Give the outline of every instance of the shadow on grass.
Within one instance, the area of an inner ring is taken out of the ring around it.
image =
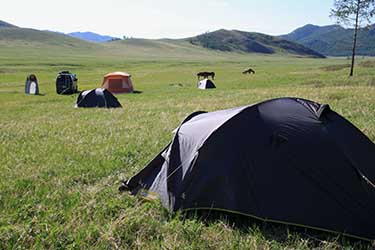
[[[348,68],[352,65],[348,64],[339,64],[337,65],[330,65],[322,67],[321,68],[322,70],[327,71],[338,71],[343,69]]]
[[[183,213],[185,218],[202,220],[207,225],[223,222],[228,225],[244,234],[253,234],[255,235],[260,234],[262,239],[269,241],[275,241],[281,244],[287,244],[291,242],[301,240],[309,242],[309,248],[320,249],[324,249],[324,246],[330,245],[330,248],[335,245],[335,249],[342,249],[348,247],[351,249],[366,250],[375,249],[375,242],[371,242],[355,238],[322,231],[308,228],[271,222],[266,222],[245,216],[228,213],[224,213],[219,211],[191,211]]]
[[[170,84],[169,85],[169,86],[174,87],[184,87],[184,84],[180,83],[172,83]]]
[[[5,90],[5,91],[0,90],[0,94],[24,94],[28,96],[44,96],[46,95],[42,93],[34,94],[27,94],[23,91],[19,91],[13,90],[15,91],[9,91]]]
[[[139,94],[143,93],[143,91],[135,90],[131,93],[135,94]]]

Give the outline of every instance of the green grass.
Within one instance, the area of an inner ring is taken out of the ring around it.
[[[117,193],[118,182],[135,174],[168,143],[172,136],[171,131],[176,128],[184,117],[196,110],[210,111],[244,105],[275,97],[296,96],[330,104],[332,108],[347,118],[375,142],[375,73],[373,59],[366,59],[367,63],[359,60],[355,78],[347,78],[348,68],[336,66],[348,64],[344,58],[308,59],[288,57],[216,53],[193,57],[186,56],[181,52],[173,57],[165,56],[156,50],[149,51],[153,56],[148,57],[142,53],[119,57],[102,53],[64,53],[53,48],[34,57],[32,51],[21,46],[17,49],[9,46],[0,50],[0,249],[309,249],[314,247],[322,249],[371,249],[370,243],[353,241],[334,235],[328,235],[318,241],[310,232],[301,232],[282,226],[265,225],[255,222],[246,227],[236,227],[226,220],[205,222],[196,218],[185,218],[181,215],[171,215],[157,203],[144,202],[141,198]],[[55,94],[54,80],[57,72],[66,68],[78,74],[80,89],[99,88],[104,74],[119,70],[132,73],[135,87],[142,94],[116,95],[125,108],[112,110],[73,108],[77,96],[59,96]],[[206,91],[196,89],[196,72],[203,70],[216,71],[218,89]],[[28,96],[23,94],[24,81],[28,73],[35,73],[39,79],[42,96]],[[240,72],[250,66],[255,69],[256,75],[244,76]]]

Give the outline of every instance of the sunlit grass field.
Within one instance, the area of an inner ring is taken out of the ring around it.
[[[346,117],[375,142],[375,59],[359,57],[354,78],[348,78],[348,60],[340,58],[316,59],[290,57],[230,54],[197,58],[129,58],[122,56],[60,54],[56,56],[36,53],[25,57],[20,53],[7,50],[0,57],[0,249],[272,249],[371,249],[371,243],[355,241],[335,235],[317,236],[312,232],[291,229],[284,226],[267,225],[255,221],[246,226],[239,227],[226,220],[204,221],[197,218],[186,218],[182,215],[171,215],[158,203],[147,202],[117,191],[120,180],[128,178],[144,167],[171,139],[172,132],[187,115],[198,110],[211,111],[245,105],[277,97],[294,96],[329,104],[331,108]],[[100,87],[104,74],[115,71],[125,71],[131,73],[137,94],[116,95],[124,109],[74,109],[77,95],[61,96],[55,93],[55,75],[62,70],[69,70],[77,74],[79,89],[83,90]],[[196,88],[197,79],[195,74],[200,71],[216,71],[216,90],[200,90]],[[38,76],[41,96],[24,95],[24,81],[29,72]],[[240,73],[251,66],[257,73],[251,76]]]

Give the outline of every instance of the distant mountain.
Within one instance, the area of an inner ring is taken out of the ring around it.
[[[280,37],[291,41],[299,43],[322,54],[329,56],[347,56],[351,54],[353,39],[353,29],[346,29],[338,25],[318,26],[309,24],[295,30],[289,34],[281,36]],[[358,34],[357,53],[359,55],[364,55],[375,56],[375,24],[370,27],[365,29],[361,29]]]
[[[184,39],[195,45],[198,45],[210,49],[222,51],[228,51],[252,53],[273,54],[278,53],[291,54],[311,57],[324,58],[323,55],[313,50],[294,42],[289,41],[285,39],[273,36],[257,33],[247,32],[235,30],[226,30],[222,29],[216,31],[199,35],[198,36]]]
[[[119,40],[119,38],[109,36],[105,35],[101,35],[96,33],[90,32],[71,32],[73,33],[68,33],[67,35],[84,40],[94,42],[100,42],[98,43],[104,42],[116,40]]]
[[[11,24],[0,20],[0,28],[16,28],[17,26]]]

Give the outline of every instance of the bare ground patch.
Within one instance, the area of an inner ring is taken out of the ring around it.
[[[369,68],[375,68],[375,61],[365,61],[363,63],[362,61],[359,65],[362,67]]]
[[[322,67],[320,68],[323,69],[325,71],[337,71],[347,68],[351,67],[350,66],[350,64],[340,64],[338,65],[330,65]]]
[[[368,86],[370,86],[375,87],[375,78],[372,78],[368,80]]]
[[[323,87],[325,85],[322,81],[316,80],[308,80],[303,82],[302,81],[302,85],[304,85],[318,88]]]

